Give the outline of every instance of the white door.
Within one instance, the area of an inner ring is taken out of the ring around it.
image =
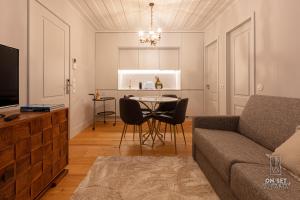
[[[229,45],[228,52],[229,54],[227,58],[229,59],[228,63],[229,65],[228,70],[229,68],[229,79],[228,83],[230,87],[229,92],[229,109],[230,114],[236,115],[240,115],[244,108],[250,96],[254,94],[254,37],[252,21],[254,19],[250,19],[236,28],[232,31],[228,33],[227,44]]]
[[[205,85],[204,89],[205,95],[205,103],[204,110],[206,114],[211,115],[215,115],[219,114],[219,105],[218,84],[218,40],[216,40],[206,46],[205,47],[205,78],[204,76],[205,81]]]
[[[70,99],[69,97],[70,89],[68,85],[69,75],[69,64],[70,60],[69,43],[69,26],[40,4],[34,0],[30,0],[30,11],[29,44],[29,103],[46,104],[65,104],[68,108]]]

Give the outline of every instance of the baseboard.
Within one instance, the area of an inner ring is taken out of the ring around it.
[[[115,120],[115,119],[114,115],[110,116],[106,116],[105,120],[108,122],[114,122]],[[120,116],[117,115],[116,117],[116,121],[118,122],[122,121],[120,117]],[[103,122],[103,118],[97,118],[96,122]]]
[[[93,123],[93,120],[91,119],[84,121],[81,123],[74,126],[69,129],[71,129],[70,132],[70,138],[72,138],[79,134],[81,132],[88,127]]]

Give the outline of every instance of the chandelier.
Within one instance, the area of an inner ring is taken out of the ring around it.
[[[159,27],[156,32],[154,31],[153,30],[153,10],[154,4],[152,1],[149,5],[151,10],[151,14],[150,29],[148,32],[140,31],[139,32],[139,39],[140,43],[150,43],[151,46],[156,46],[157,42],[161,39],[161,33],[162,31]]]

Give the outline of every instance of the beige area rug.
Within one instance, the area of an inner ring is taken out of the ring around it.
[[[138,156],[136,157],[98,157],[84,180],[80,184],[71,197],[72,200],[197,200],[215,200],[219,199],[195,161],[190,157],[168,156],[155,157],[149,156]]]

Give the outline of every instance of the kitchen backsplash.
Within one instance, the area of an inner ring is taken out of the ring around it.
[[[155,89],[155,84],[156,80],[155,77],[159,77],[160,82],[163,84],[163,89],[172,90],[179,90],[181,89],[181,85],[180,81],[181,77],[180,70],[119,70],[118,73],[118,89],[121,90],[126,90],[131,89],[135,90],[140,88],[139,84],[142,83],[142,89]]]

